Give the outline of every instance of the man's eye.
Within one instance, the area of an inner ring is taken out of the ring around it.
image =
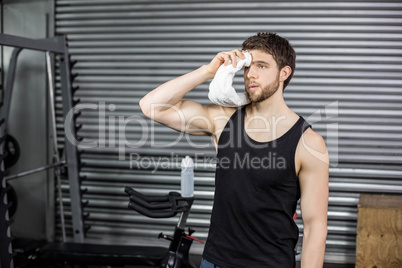
[[[264,65],[260,65],[259,67],[260,69],[264,69],[268,67]]]

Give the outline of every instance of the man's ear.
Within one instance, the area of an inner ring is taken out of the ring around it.
[[[280,71],[280,81],[283,82],[289,77],[292,71],[291,67],[290,66],[287,66],[283,67]]]

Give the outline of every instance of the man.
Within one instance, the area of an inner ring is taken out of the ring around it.
[[[210,63],[184,75],[167,82],[147,94],[140,102],[141,109],[146,116],[176,130],[192,134],[213,136],[218,154],[218,160],[215,181],[215,196],[210,229],[203,256],[201,267],[295,267],[295,257],[294,250],[298,237],[298,229],[292,218],[298,199],[300,199],[304,231],[302,251],[301,268],[323,267],[327,227],[328,185],[328,156],[325,143],[321,136],[312,130],[306,122],[286,105],[283,96],[283,90],[289,83],[295,69],[295,52],[286,39],[272,33],[259,33],[243,42],[243,51],[247,50],[253,58],[250,66],[244,68],[244,80],[246,92],[251,103],[237,109],[215,105],[204,105],[188,100],[182,100],[183,96],[197,86],[212,78],[222,64],[236,66],[237,58],[244,59],[243,52],[237,49],[227,52],[219,52]]]

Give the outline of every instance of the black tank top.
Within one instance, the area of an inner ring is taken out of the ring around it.
[[[299,183],[295,168],[295,154],[297,145],[303,132],[310,126],[302,117],[283,135],[277,139],[269,142],[258,142],[250,138],[244,129],[245,106],[236,111],[231,117],[221,134],[218,144],[217,164],[215,178],[215,193],[209,233],[203,254],[203,258],[221,267],[236,267],[253,268],[264,267],[287,268],[295,267],[295,255],[294,251],[298,238],[299,230],[293,219],[300,193]]]

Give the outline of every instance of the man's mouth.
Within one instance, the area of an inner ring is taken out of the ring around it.
[[[258,89],[260,87],[256,84],[250,84],[249,86],[249,90],[252,91],[254,91]]]

